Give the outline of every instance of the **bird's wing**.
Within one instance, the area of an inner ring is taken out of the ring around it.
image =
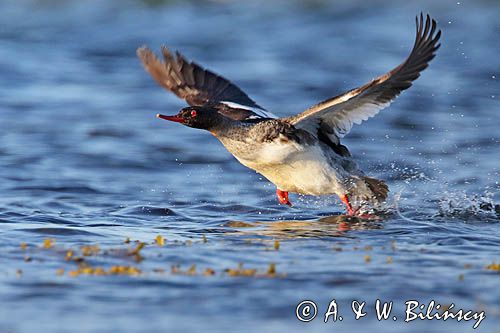
[[[197,106],[201,106],[207,104],[225,104],[229,108],[224,108],[226,115],[234,119],[241,120],[256,118],[274,118],[276,117],[257,104],[245,93],[239,88],[228,80],[210,71],[203,68],[197,64],[189,61],[177,52],[173,56],[167,47],[162,46],[162,50],[164,61],[158,59],[154,53],[148,47],[142,47],[137,49],[137,54],[144,66],[146,70],[161,86],[174,93],[179,97],[187,101],[190,105]]]
[[[324,101],[295,116],[291,117],[287,120],[297,127],[305,129],[315,134],[319,131],[326,135],[334,142],[338,143],[340,138],[344,137],[351,129],[354,124],[358,124],[373,116],[386,107],[404,90],[410,87],[413,81],[419,77],[421,72],[427,67],[429,62],[433,59],[440,44],[437,44],[441,34],[440,29],[436,34],[436,21],[427,15],[424,26],[424,17],[420,13],[420,18],[416,16],[416,39],[411,53],[403,63],[387,73],[360,87],[343,94]]]

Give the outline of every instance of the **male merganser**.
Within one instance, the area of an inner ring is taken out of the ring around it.
[[[339,142],[351,130],[352,126],[370,118],[389,105],[403,90],[407,89],[434,58],[441,32],[436,30],[436,21],[427,15],[426,20],[421,13],[416,19],[416,39],[411,53],[403,63],[387,73],[360,87],[324,101],[311,107],[300,114],[279,119],[257,104],[232,82],[189,61],[176,51],[175,57],[166,47],[162,47],[164,62],[158,59],[148,47],[142,47],[137,50],[137,54],[147,71],[160,85],[187,101],[190,106],[182,109],[177,115],[169,116],[158,114],[159,118],[210,131],[240,163],[258,172],[276,185],[279,202],[291,206],[288,192],[311,195],[337,194],[346,206],[349,215],[358,214],[361,206],[367,203],[374,206],[386,199],[389,190],[384,181],[366,176],[359,168],[346,147]]]

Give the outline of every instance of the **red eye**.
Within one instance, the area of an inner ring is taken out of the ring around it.
[[[192,111],[191,112],[191,117],[196,117],[197,116],[197,112],[194,110]]]

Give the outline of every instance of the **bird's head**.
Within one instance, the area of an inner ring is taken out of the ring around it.
[[[201,129],[209,130],[213,129],[216,125],[220,123],[223,117],[215,108],[203,106],[192,106],[181,109],[178,114],[172,116],[168,116],[160,114],[157,114],[157,117],[168,121],[177,122],[190,127]]]

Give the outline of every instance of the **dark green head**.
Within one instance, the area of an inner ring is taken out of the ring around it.
[[[209,106],[189,106],[191,107],[186,107],[180,110],[179,113],[173,116],[169,116],[158,114],[157,117],[166,120],[180,123],[187,126],[200,129],[211,130],[224,121],[225,117],[219,113],[217,109],[213,107]]]

